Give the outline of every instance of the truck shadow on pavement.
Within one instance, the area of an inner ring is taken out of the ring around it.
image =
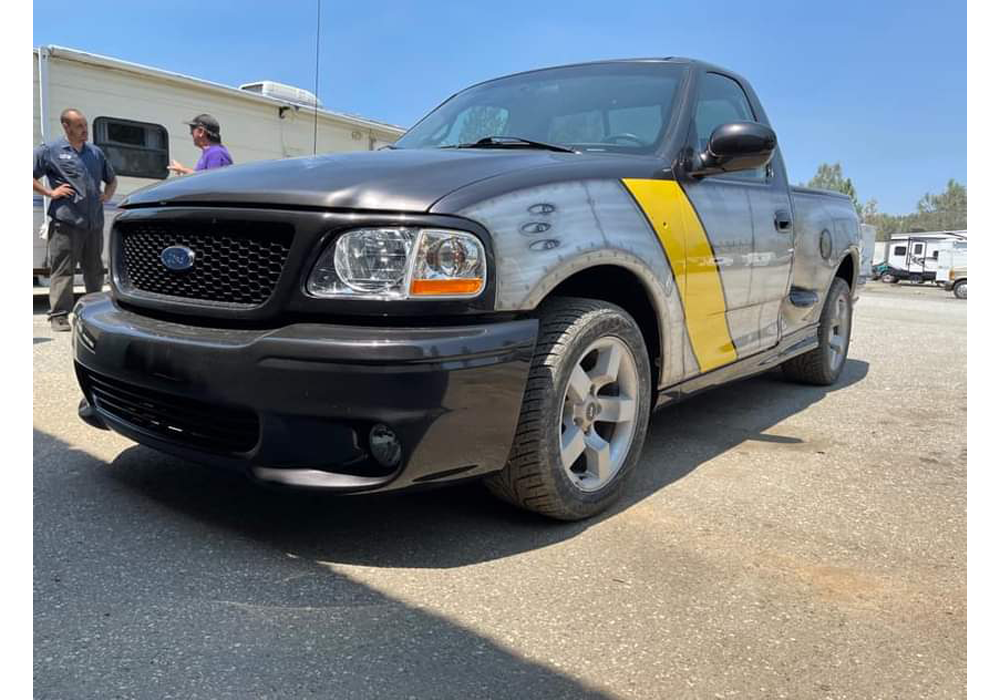
[[[326,519],[318,513],[331,507],[292,498],[277,500],[240,480],[159,460],[142,449],[128,449],[109,472],[109,465],[37,429],[34,433],[34,697],[279,697],[324,697],[607,698],[612,696],[547,665],[528,659],[430,609],[408,604],[308,559],[273,551],[268,544],[302,550],[315,538],[325,542],[338,535],[302,527],[280,530],[272,543],[264,532],[302,508],[315,529],[338,522],[342,516]],[[369,503],[367,522],[393,520]],[[420,506],[410,506],[399,523],[413,520]]]
[[[581,523],[555,522],[508,506],[494,499],[481,484],[471,483],[421,492],[346,497],[259,487],[236,474],[184,462],[137,445],[126,450],[96,476],[128,488],[137,497],[152,500],[182,516],[265,543],[281,550],[318,561],[379,567],[444,568],[462,566],[512,555],[568,539],[657,493],[712,459],[746,441],[768,442],[777,450],[813,448],[794,436],[766,435],[771,427],[822,400],[825,396],[863,380],[868,371],[868,362],[849,359],[838,384],[830,387],[803,386],[784,381],[777,371],[710,391],[653,414],[639,468],[620,503],[602,515]]]

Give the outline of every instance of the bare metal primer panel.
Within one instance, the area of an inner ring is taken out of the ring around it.
[[[501,310],[531,310],[558,284],[580,270],[603,264],[617,265],[632,271],[641,279],[662,321],[660,330],[663,360],[660,385],[668,385],[698,373],[697,364],[685,366],[684,357],[693,357],[684,323],[684,313],[672,272],[660,243],[646,218],[619,180],[584,180],[544,185],[508,193],[478,203],[457,213],[482,224],[492,235],[497,268],[496,309]]]

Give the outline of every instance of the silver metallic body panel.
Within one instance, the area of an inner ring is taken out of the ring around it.
[[[793,306],[787,298],[782,305],[782,334],[786,335],[804,326],[818,322],[827,293],[838,268],[847,256],[852,259],[855,279],[850,281],[852,289],[856,289],[856,279],[860,258],[860,230],[856,213],[851,202],[847,197],[828,192],[792,187],[791,191],[794,227],[794,262],[792,268],[792,286],[816,292],[820,303],[805,309]]]
[[[726,319],[737,355],[742,358],[773,346],[778,343],[778,307],[787,292],[792,255],[791,248],[791,232],[776,236],[773,223],[774,211],[779,208],[789,209],[786,195],[783,207],[775,183],[761,183],[725,177],[711,177],[698,181],[684,183],[684,190],[700,219],[714,251],[726,301]]]
[[[492,234],[497,270],[496,309],[501,310],[529,310],[535,308],[553,288],[577,272],[598,265],[616,265],[632,271],[642,282],[661,320],[660,327],[662,365],[660,385],[672,384],[698,372],[686,331],[682,305],[673,275],[662,247],[645,216],[618,180],[586,180],[551,184],[510,192],[481,202],[457,213],[483,224]]]

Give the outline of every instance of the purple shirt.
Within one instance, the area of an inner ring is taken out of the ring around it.
[[[232,165],[233,161],[227,149],[222,144],[212,144],[204,150],[196,165],[195,170],[199,171]]]

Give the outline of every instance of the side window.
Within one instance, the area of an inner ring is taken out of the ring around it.
[[[166,129],[161,125],[108,117],[99,117],[94,120],[94,144],[102,150],[114,169],[117,175],[145,178],[164,179],[168,176],[167,166],[169,159],[168,134]]]
[[[893,251],[893,255],[898,256],[906,256],[906,246],[895,246]]]
[[[695,130],[698,142],[696,146],[699,152],[704,152],[707,148],[712,132],[722,124],[739,121],[756,121],[746,95],[740,85],[732,79],[716,73],[706,73],[702,79],[695,111]],[[733,173],[726,176],[754,180],[765,180],[767,173],[766,166],[755,169]]]
[[[939,258],[940,251],[939,250],[935,250],[932,255],[932,257],[934,260],[938,260]]]

